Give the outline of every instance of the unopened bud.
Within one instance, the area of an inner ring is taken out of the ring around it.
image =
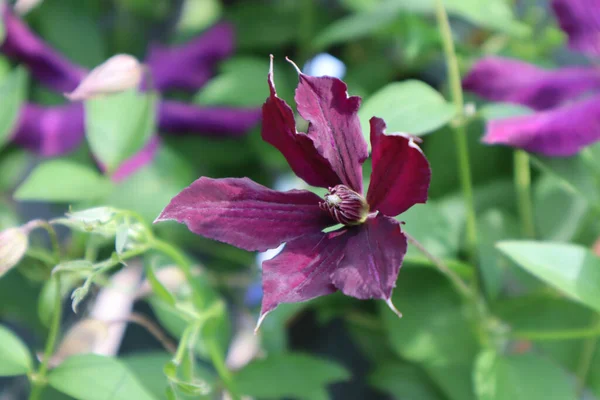
[[[28,238],[27,234],[23,229],[17,228],[10,228],[0,232],[0,277],[2,276],[15,266],[16,266],[26,253],[28,246]]]
[[[324,196],[325,201],[320,204],[321,209],[327,211],[331,216],[335,220],[339,223],[346,225],[358,225],[363,223],[367,218],[369,211],[369,207],[364,197],[344,185],[338,185],[329,189],[329,193]]]
[[[124,54],[119,54],[110,58],[90,72],[73,92],[64,94],[68,99],[73,101],[89,99],[97,96],[121,92],[138,87],[143,77],[144,68],[135,57]]]

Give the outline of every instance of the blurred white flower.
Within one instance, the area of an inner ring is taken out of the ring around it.
[[[6,273],[15,266],[16,266],[25,254],[28,247],[28,237],[26,231],[20,228],[10,228],[0,232],[0,277]]]
[[[317,77],[322,76],[329,76],[342,79],[346,72],[346,66],[342,61],[327,53],[319,53],[304,65],[303,72],[308,75]]]
[[[14,9],[16,13],[17,14],[21,16],[25,15],[26,14],[34,8],[38,6],[44,0],[17,0],[14,5]]]

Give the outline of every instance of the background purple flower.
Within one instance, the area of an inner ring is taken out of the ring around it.
[[[425,203],[431,174],[427,160],[412,138],[399,134],[384,135],[385,123],[379,118],[371,118],[371,134],[373,173],[367,196],[363,197],[362,164],[368,156],[367,145],[363,138],[357,113],[360,105],[360,97],[348,96],[345,83],[336,78],[306,76],[300,72],[295,98],[300,116],[309,122],[307,133],[296,132],[293,110],[278,96],[273,85],[272,59],[269,77],[270,95],[263,107],[262,137],[281,151],[294,171],[309,184],[330,189],[324,199],[309,191],[297,190],[282,192],[269,189],[246,178],[213,179],[202,177],[176,196],[159,216],[156,221],[173,220],[186,224],[192,232],[251,251],[263,251],[287,243],[282,252],[272,259],[263,263],[263,297],[260,321],[279,304],[304,301],[339,290],[347,295],[361,299],[375,298],[384,299],[396,313],[390,299],[407,246],[407,241],[395,216],[417,203]],[[329,233],[322,230],[342,223],[342,227]]]
[[[150,47],[147,63],[154,87],[160,91],[174,89],[192,92],[198,90],[211,77],[218,62],[230,56],[234,48],[234,35],[231,25],[220,23],[209,29],[205,34],[182,45],[174,47],[166,47],[156,44]],[[9,5],[3,4],[2,15],[6,29],[6,38],[0,49],[5,55],[25,65],[36,79],[51,89],[61,92],[68,92],[74,90],[87,73],[86,69],[75,65],[53,49],[33,32],[11,11]],[[27,104],[23,109],[12,136],[13,141],[42,156],[58,156],[76,149],[85,138],[84,109],[80,104],[50,107]],[[257,124],[260,117],[260,110],[251,108],[205,107],[172,100],[160,102],[158,106],[158,131],[169,133],[191,133],[215,136],[241,136]],[[132,172],[151,161],[154,154],[156,140],[143,148],[138,155],[126,162],[127,167],[122,170]]]
[[[597,113],[593,112],[600,102],[600,70],[596,67],[567,67],[554,70],[547,70],[519,60],[496,57],[488,57],[478,61],[464,79],[463,84],[464,88],[490,100],[521,104],[542,111],[530,115],[493,121],[488,124],[486,134],[482,141],[491,144],[502,144],[549,156],[571,156],[586,146],[600,140],[600,129]],[[594,0],[553,0],[552,5],[561,27],[569,36],[569,46],[574,49],[592,55],[600,55],[600,10],[598,2]]]

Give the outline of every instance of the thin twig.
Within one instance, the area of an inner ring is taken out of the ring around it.
[[[160,326],[146,316],[145,315],[133,312],[127,317],[123,319],[119,319],[115,320],[107,321],[107,323],[121,323],[128,322],[137,324],[144,328],[156,339],[161,343],[161,344],[169,353],[174,354],[177,349],[177,345],[172,342],[167,335]]]
[[[459,292],[464,296],[468,298],[474,298],[474,293],[457,274],[453,271],[440,259],[434,255],[429,252],[424,246],[413,237],[407,233],[403,232],[407,238],[409,242],[413,245],[421,252],[446,276],[451,280],[456,287]]]

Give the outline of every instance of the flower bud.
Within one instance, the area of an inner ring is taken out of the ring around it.
[[[90,99],[99,95],[103,95],[121,92],[131,89],[137,88],[142,80],[144,68],[135,57],[125,54],[118,54],[108,59],[102,64],[95,68],[85,77],[74,91],[65,95],[68,99],[73,101]]]
[[[325,201],[320,203],[320,208],[328,212],[334,220],[345,225],[358,225],[363,223],[367,218],[369,211],[369,206],[365,199],[359,194],[344,185],[338,185],[329,189],[329,193],[324,196]]]
[[[26,232],[19,228],[10,228],[0,232],[0,278],[12,268],[18,264],[27,251],[28,245],[28,237]]]

